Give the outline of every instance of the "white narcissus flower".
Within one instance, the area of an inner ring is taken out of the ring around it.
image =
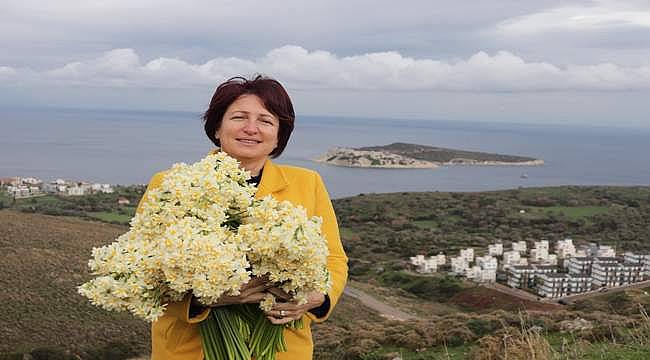
[[[242,285],[249,281],[252,275],[261,276],[266,275],[301,302],[306,302],[305,295],[312,291],[327,292],[331,286],[326,264],[328,251],[327,244],[320,231],[321,220],[315,217],[309,218],[304,208],[276,200],[269,196],[260,201],[254,200],[255,186],[246,183],[251,174],[239,167],[239,162],[220,151],[193,164],[175,164],[166,174],[159,187],[148,191],[140,212],[130,221],[130,230],[108,245],[93,249],[89,267],[97,277],[79,287],[79,292],[95,304],[108,310],[128,311],[141,318],[152,321],[164,314],[166,302],[179,301],[190,291],[204,304],[214,303],[222,294],[237,295]],[[269,294],[259,306],[267,311],[273,306],[275,299]]]

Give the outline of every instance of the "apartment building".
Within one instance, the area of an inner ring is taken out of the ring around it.
[[[503,251],[504,251],[502,243],[495,243],[497,244],[488,245],[488,254],[491,256],[499,256],[503,255]]]
[[[640,264],[618,263],[595,263],[592,268],[593,285],[596,287],[613,287],[627,285],[636,282],[642,281],[644,277],[644,266]]]
[[[569,258],[568,266],[568,270],[569,274],[574,275],[591,275],[591,269],[593,261],[593,258],[589,257],[576,257]]]
[[[550,298],[555,298],[562,297],[566,296],[570,294],[569,290],[570,286],[569,287],[570,275],[568,274],[548,273],[539,275],[537,281],[537,292],[540,296]]]
[[[557,272],[557,267],[540,265],[529,265],[525,266],[512,266],[508,269],[507,282],[509,286],[519,288],[530,288],[535,286],[536,276]]]
[[[559,259],[567,259],[576,256],[576,249],[571,238],[565,238],[567,239],[557,241],[555,245],[555,252]]]
[[[433,256],[427,258],[423,255],[417,255],[413,257],[410,257],[410,261],[412,265],[416,266],[416,271],[423,273],[434,273],[437,271],[438,261],[437,257]]]

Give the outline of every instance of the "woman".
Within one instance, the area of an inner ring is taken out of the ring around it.
[[[307,304],[299,305],[294,302],[277,303],[266,315],[273,324],[283,324],[302,318],[305,324],[302,329],[285,329],[284,334],[288,350],[277,354],[277,360],[299,360],[312,358],[313,348],[310,325],[312,321],[321,322],[327,319],[343,291],[347,277],[347,259],[339,238],[338,227],[332,205],[322,180],[316,172],[301,168],[275,164],[270,159],[279,156],[286,146],[293,128],[295,116],[290,98],[279,82],[269,78],[258,76],[251,80],[239,77],[232,78],[218,87],[203,118],[205,131],[209,139],[223,151],[240,161],[241,167],[251,171],[252,181],[258,185],[256,199],[269,195],[279,200],[287,200],[306,209],[309,216],[318,216],[323,219],[322,230],[329,247],[328,267],[333,284],[329,294],[324,295],[316,292],[309,295]],[[152,324],[152,360],[199,360],[203,358],[200,336],[198,331],[199,323],[207,318],[211,307],[242,303],[259,303],[263,298],[270,285],[262,279],[255,279],[244,285],[239,296],[225,296],[210,307],[204,307],[189,295],[183,301],[169,304],[165,315]],[[151,180],[147,190],[158,187],[165,173],[158,173]]]

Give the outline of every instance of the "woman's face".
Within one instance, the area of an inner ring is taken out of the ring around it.
[[[240,161],[243,165],[264,163],[269,155],[275,148],[278,142],[279,119],[267,110],[258,96],[250,94],[245,94],[236,99],[227,109],[222,119],[221,125],[216,134],[220,141],[221,150]]]

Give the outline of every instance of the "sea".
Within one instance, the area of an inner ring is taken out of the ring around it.
[[[372,193],[425,191],[486,191],[527,187],[570,185],[614,185],[619,186],[650,185],[650,128],[627,128],[566,125],[520,124],[434,120],[354,118],[299,115],[287,149],[276,162],[314,169],[320,173],[333,199]],[[58,109],[49,108],[29,109],[0,109],[0,177],[18,176],[39,178],[43,180],[61,179],[115,184],[144,184],[156,172],[166,169],[176,162],[194,162],[205,156],[213,146],[204,133],[199,113],[185,112]],[[544,166],[451,166],[432,169],[375,169],[339,167],[311,161],[331,148],[339,146],[353,147],[385,145],[394,142],[403,142],[466,150],[525,156],[544,160]]]

